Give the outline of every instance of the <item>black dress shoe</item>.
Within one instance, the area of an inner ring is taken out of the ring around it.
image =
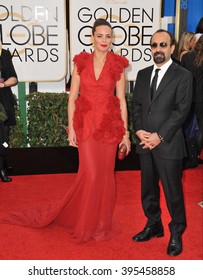
[[[167,250],[167,254],[171,256],[175,256],[179,255],[182,251],[182,236],[180,235],[171,235],[169,243]]]
[[[136,235],[132,237],[133,241],[142,242],[147,241],[154,237],[163,237],[164,235],[164,230],[162,225],[156,226],[158,225],[153,225],[155,226],[146,226],[143,231],[142,231]]]
[[[12,180],[12,178],[7,177],[7,176],[4,169],[2,170],[0,170],[0,177],[3,183],[4,182],[11,182]]]

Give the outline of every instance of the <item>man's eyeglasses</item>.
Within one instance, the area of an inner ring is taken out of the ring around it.
[[[158,47],[158,44],[161,48],[165,48],[169,45],[167,43],[163,42],[159,43],[160,44],[156,43],[152,43],[151,45],[151,48],[154,49]]]

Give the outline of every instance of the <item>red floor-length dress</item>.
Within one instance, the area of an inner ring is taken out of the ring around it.
[[[76,107],[74,115],[74,127],[77,135],[79,156],[79,169],[75,180],[65,197],[58,201],[44,205],[35,205],[29,208],[23,210],[10,213],[7,217],[4,217],[4,223],[15,224],[33,227],[42,227],[54,223],[61,225],[67,228],[68,232],[72,233],[75,239],[81,242],[87,241],[91,239],[100,240],[110,239],[115,233],[115,229],[112,223],[113,214],[115,205],[115,184],[114,171],[116,151],[118,144],[122,139],[125,133],[124,124],[121,118],[120,104],[119,100],[114,94],[116,81],[119,80],[124,68],[128,66],[128,60],[116,54],[109,52],[103,69],[98,80],[95,79],[93,64],[93,55],[84,52],[75,56],[74,62],[77,66],[78,72],[80,76],[80,95],[76,101]]]

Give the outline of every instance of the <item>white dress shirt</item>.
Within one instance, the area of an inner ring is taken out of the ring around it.
[[[154,66],[151,77],[151,83],[152,81],[152,80],[155,74],[155,71],[157,68],[161,70],[159,72],[158,74],[157,85],[156,87],[157,89],[164,75],[169,67],[172,63],[173,62],[171,58],[170,60],[163,65],[164,66],[158,67],[157,66],[155,63]]]

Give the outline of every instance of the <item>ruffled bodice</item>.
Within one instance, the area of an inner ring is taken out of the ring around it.
[[[93,54],[83,52],[74,57],[74,62],[77,66],[77,70],[80,77],[80,95],[75,103],[76,107],[74,114],[74,126],[78,142],[83,141],[87,139],[92,130],[93,124],[95,128],[94,138],[99,141],[106,143],[120,142],[125,134],[124,124],[121,117],[120,102],[118,98],[114,95],[116,83],[120,78],[123,71],[128,65],[128,60],[125,58],[113,53],[108,52],[106,61],[99,78],[96,80],[94,72],[93,61]]]

